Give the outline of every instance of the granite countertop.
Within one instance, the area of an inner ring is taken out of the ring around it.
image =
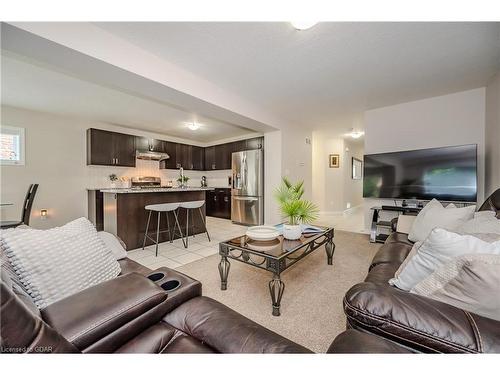
[[[214,187],[197,187],[177,188],[179,187],[171,188],[165,188],[159,187],[161,188],[134,189],[130,188],[113,188],[97,189],[104,193],[117,193],[121,194],[126,193],[163,193],[178,192],[201,191],[214,190]]]

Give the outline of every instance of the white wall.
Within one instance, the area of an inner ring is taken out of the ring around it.
[[[25,166],[0,166],[0,198],[2,202],[14,203],[11,207],[2,208],[0,212],[2,220],[19,220],[24,196],[30,183],[40,183],[32,211],[31,224],[37,228],[46,228],[61,225],[73,219],[87,215],[87,197],[86,188],[101,188],[110,186],[109,174],[114,173],[119,177],[128,177],[145,175],[161,177],[164,184],[166,180],[176,180],[178,176],[175,170],[160,170],[156,161],[137,160],[137,168],[94,166],[86,166],[86,130],[92,127],[168,140],[177,140],[157,134],[133,130],[96,122],[3,106],[1,110],[1,124],[25,128],[26,156]],[[209,186],[220,187],[227,187],[227,177],[231,175],[231,171],[186,171],[186,175],[191,178],[190,185],[197,186],[202,175],[207,176]],[[48,209],[49,218],[40,220],[39,212],[42,208]]]
[[[318,206],[321,213],[328,214],[339,214],[348,209],[362,204],[362,180],[352,180],[351,171],[352,166],[351,161],[353,156],[363,161],[363,143],[361,140],[356,142],[350,141],[340,136],[336,133],[331,133],[327,130],[317,130],[313,132],[313,164],[312,168],[313,188],[313,200]],[[329,154],[340,154],[340,164],[339,168],[329,168]]]
[[[344,210],[344,168],[345,164],[344,149],[344,140],[336,136],[329,136],[323,132],[319,131],[314,131],[313,136],[313,201],[319,208],[321,213],[327,213],[340,212]],[[329,154],[340,154],[340,168],[329,168]]]
[[[264,206],[265,210],[264,215],[264,222],[268,225],[273,225],[281,221],[281,217],[278,206],[273,196],[274,191],[281,181],[282,171],[282,151],[281,149],[282,135],[281,131],[274,131],[276,132],[264,133],[264,159],[265,163],[264,174]]]
[[[344,203],[343,207],[346,209],[354,208],[363,204],[363,180],[352,180],[352,157],[356,158],[362,161],[364,153],[364,143],[362,140],[352,141],[346,139],[344,143]]]
[[[312,140],[312,131],[309,129],[291,127],[280,132],[282,136],[281,145],[282,175],[289,177],[293,181],[304,181],[304,188],[305,190],[304,199],[312,199],[312,141],[307,144],[306,139]]]
[[[488,196],[497,189],[500,188],[500,73],[497,73],[490,82],[486,89],[486,110],[485,145],[485,196]]]
[[[482,202],[484,197],[485,185],[485,88],[475,89],[456,93],[372,110],[365,112],[365,154],[448,146],[467,144],[478,144],[478,202]],[[370,222],[370,207],[381,203],[381,201],[370,199],[365,199],[365,222],[367,226]],[[387,201],[389,205],[393,201]]]

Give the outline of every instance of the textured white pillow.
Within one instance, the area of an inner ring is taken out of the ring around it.
[[[500,321],[500,293],[498,288],[500,284],[500,255],[482,254],[470,254],[456,258],[440,267],[428,277],[414,287],[410,292],[444,302],[465,310]]]
[[[29,229],[10,229],[1,231],[0,243],[4,253],[20,280],[38,308],[42,308],[63,298],[100,283],[116,277],[120,272],[120,267],[111,250],[107,248],[91,223],[86,218],[80,218],[61,227],[45,230]]]
[[[418,249],[417,252],[410,260],[401,272],[398,277],[389,280],[389,284],[393,285],[401,289],[409,291],[416,285],[434,272],[440,266],[448,262],[453,258],[467,254],[493,254],[500,255],[500,240],[490,243],[470,235],[462,235],[439,228],[435,228]]]
[[[492,233],[500,235],[500,220],[495,217],[495,212],[491,211],[480,211],[475,213],[473,218],[467,221],[457,228],[457,232],[465,234]]]
[[[107,248],[111,250],[116,260],[120,260],[126,258],[127,258],[127,252],[116,236],[108,232],[100,231],[102,232],[98,232],[99,237],[101,238],[107,247]]]
[[[420,241],[424,241],[429,234],[433,229],[438,227],[450,230],[455,230],[465,223],[467,221],[473,218],[475,206],[468,206],[460,208],[444,208],[440,202],[435,199],[433,199],[421,210],[414,221],[409,234],[408,235],[409,240],[415,242]]]
[[[411,250],[405,259],[399,267],[395,274],[395,278],[399,277],[399,276],[408,263],[415,255],[422,244],[422,242],[415,242]]]

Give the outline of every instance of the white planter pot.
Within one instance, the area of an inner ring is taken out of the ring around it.
[[[302,234],[301,227],[300,225],[292,225],[284,224],[283,229],[283,235],[285,239],[292,240],[296,240],[300,238]]]

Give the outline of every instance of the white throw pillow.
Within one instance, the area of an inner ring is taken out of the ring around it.
[[[435,199],[433,199],[421,210],[414,221],[409,234],[408,235],[409,240],[415,242],[420,241],[424,241],[429,234],[433,229],[438,227],[450,230],[455,230],[465,223],[467,221],[473,218],[475,206],[468,206],[460,208],[444,208],[440,202]]]
[[[120,267],[111,250],[107,248],[103,241],[98,235],[93,225],[85,218],[80,218],[61,227],[46,230],[28,229],[8,229],[1,232],[0,244],[4,253],[19,279],[38,308],[42,308],[65,297],[102,282],[115,278],[121,272]]]
[[[455,258],[451,261],[440,267],[428,277],[414,287],[410,292],[431,298],[477,314],[496,320],[500,320],[500,296],[498,288],[500,284],[500,255],[482,254],[470,254]]]
[[[401,289],[408,291],[435,271],[439,267],[448,262],[455,257],[461,256],[467,254],[493,254],[500,255],[500,240],[490,243],[470,235],[462,235],[439,228],[435,228],[418,249],[416,254],[409,261],[401,272],[398,277],[389,280],[389,284],[393,285]]]
[[[120,260],[126,258],[127,258],[127,252],[116,236],[108,232],[100,231],[102,232],[98,232],[99,237],[101,238],[107,247],[107,248],[111,250],[116,260]]]
[[[416,242],[413,246],[411,250],[405,259],[399,267],[395,274],[395,278],[399,277],[399,276],[404,269],[408,263],[415,255],[422,244],[422,242]]]
[[[475,213],[473,218],[467,221],[460,226],[457,230],[457,232],[465,234],[492,233],[500,235],[500,220],[495,217],[495,212],[491,211],[480,211]]]

